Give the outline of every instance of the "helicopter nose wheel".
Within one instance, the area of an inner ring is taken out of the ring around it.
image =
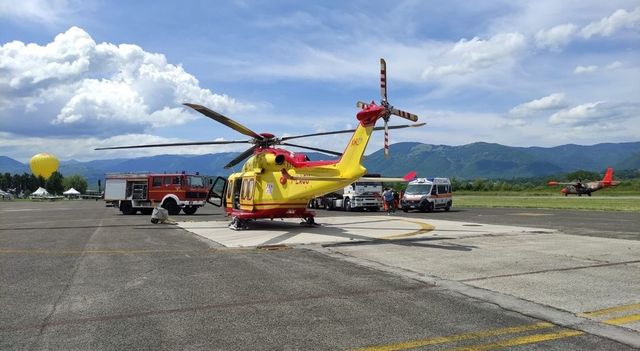
[[[231,222],[228,227],[233,230],[237,230],[236,231],[248,229],[247,220],[241,219],[237,217],[233,217],[232,221]]]

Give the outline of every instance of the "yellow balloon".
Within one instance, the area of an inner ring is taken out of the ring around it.
[[[46,179],[50,177],[53,172],[57,171],[59,164],[58,159],[54,156],[50,154],[46,153],[41,153],[32,157],[29,163],[33,174],[37,176],[41,176]]]

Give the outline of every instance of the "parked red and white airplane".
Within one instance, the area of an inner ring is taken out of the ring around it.
[[[566,182],[566,183],[554,181],[549,181],[548,185],[552,186],[561,185],[566,185],[561,191],[566,197],[570,194],[575,194],[579,196],[586,194],[587,196],[591,196],[591,193],[604,188],[616,186],[621,182],[613,180],[613,168],[608,167],[602,180],[601,181],[587,182],[586,183],[579,180],[576,182]]]

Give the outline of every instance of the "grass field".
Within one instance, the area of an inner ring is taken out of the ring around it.
[[[537,194],[533,195],[528,195],[519,193],[518,195],[509,195],[493,193],[487,193],[480,195],[471,195],[454,193],[454,206],[465,207],[500,207],[533,208],[571,209],[610,211],[621,211],[640,212],[640,196],[598,196],[594,194],[592,197],[584,196],[580,197],[574,196],[567,197],[558,195]]]

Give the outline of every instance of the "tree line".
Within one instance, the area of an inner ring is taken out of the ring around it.
[[[65,191],[73,188],[82,193],[87,192],[88,184],[87,179],[78,174],[65,177],[60,173],[56,171],[47,179],[41,176],[37,176],[28,173],[18,174],[11,174],[7,172],[0,175],[0,189],[11,192],[17,195],[22,195],[27,196],[36,190],[40,187],[44,188],[50,193],[56,195],[60,195]]]

